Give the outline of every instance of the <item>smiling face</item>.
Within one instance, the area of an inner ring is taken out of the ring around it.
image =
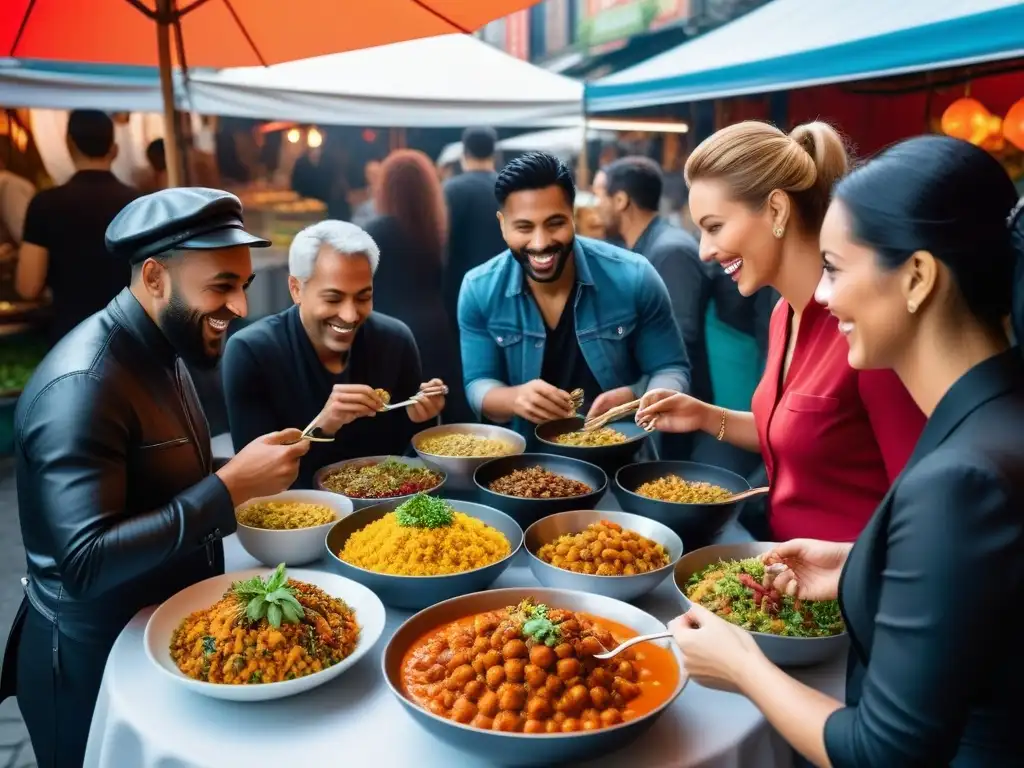
[[[300,318],[310,340],[321,359],[348,355],[359,328],[373,310],[373,274],[369,260],[361,254],[344,255],[325,244],[320,248],[311,277],[305,283],[290,275],[289,287],[294,302],[299,305]]]
[[[821,245],[824,262],[824,271],[814,297],[839,320],[839,329],[849,343],[848,363],[855,369],[891,368],[894,364],[899,350],[907,349],[914,326],[914,315],[907,311],[908,289],[913,283],[914,261],[929,255],[914,255],[900,268],[888,270],[881,267],[874,251],[854,239],[849,214],[839,201],[832,203],[825,218],[821,233]]]
[[[732,198],[726,183],[713,179],[699,179],[692,183],[689,196],[689,209],[693,220],[700,229],[700,259],[705,262],[716,262],[733,279],[742,295],[749,296],[764,286],[772,284],[778,272],[782,258],[782,240],[773,235],[774,223],[780,214],[775,201],[767,203],[759,210]]]
[[[147,285],[155,287],[159,297],[156,303],[156,322],[181,357],[189,363],[201,368],[213,367],[219,361],[230,320],[247,315],[246,290],[254,278],[248,245],[221,249],[184,251],[163,265],[155,261],[143,264],[143,278]]]
[[[517,191],[509,195],[498,216],[503,236],[512,254],[531,280],[541,283],[553,282],[558,280],[573,252],[575,234],[573,214],[573,208],[561,187],[553,185],[542,189]]]

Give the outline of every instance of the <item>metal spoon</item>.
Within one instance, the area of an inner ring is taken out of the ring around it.
[[[656,640],[672,638],[673,636],[671,632],[665,631],[657,633],[638,636],[630,639],[622,643],[612,650],[599,654],[594,654],[593,658],[601,660],[605,660],[610,659],[627,649],[640,643]]]
[[[386,412],[397,409],[406,407],[417,403],[421,397],[428,397],[446,395],[450,392],[447,386],[439,387],[421,391],[408,400],[396,403],[386,405],[378,412]]]

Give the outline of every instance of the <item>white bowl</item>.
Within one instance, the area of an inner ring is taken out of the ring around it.
[[[273,568],[282,562],[290,567],[308,564],[321,558],[324,553],[326,535],[336,522],[351,514],[354,508],[351,500],[346,497],[329,492],[312,490],[289,490],[273,496],[252,499],[239,507],[239,511],[255,503],[268,502],[296,502],[322,505],[331,508],[335,514],[334,519],[326,524],[309,528],[278,530],[255,528],[239,523],[237,527],[238,539],[247,552],[264,565]]]
[[[245,580],[257,575],[267,578],[272,571],[258,568],[212,577],[182,590],[162,604],[150,617],[145,628],[144,643],[147,656],[156,667],[176,683],[194,692],[212,698],[234,701],[263,701],[284,698],[315,688],[337,677],[356,663],[372,649],[384,630],[386,618],[384,606],[374,593],[358,583],[328,572],[301,570],[288,571],[288,578],[316,585],[333,597],[342,599],[353,609],[360,633],[355,649],[346,659],[324,670],[304,677],[272,683],[245,685],[216,684],[192,679],[181,673],[170,654],[171,636],[181,622],[193,612],[206,609],[219,601],[235,581]]]

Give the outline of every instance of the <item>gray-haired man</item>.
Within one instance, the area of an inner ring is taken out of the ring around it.
[[[422,396],[404,411],[380,412],[382,403],[375,389],[387,390],[394,402],[410,398],[418,392],[442,392],[444,385],[439,379],[423,383],[419,353],[410,328],[396,319],[373,311],[373,277],[379,262],[379,248],[367,233],[352,223],[327,219],[302,231],[294,239],[289,252],[289,287],[295,305],[278,314],[259,321],[235,334],[228,342],[222,369],[231,435],[236,448],[250,442],[250,435],[266,434],[268,425],[302,427],[315,420],[321,434],[336,437],[333,442],[315,443],[304,458],[295,487],[311,487],[314,472],[326,464],[367,455],[403,454],[422,423],[435,418],[444,406],[444,395]]]

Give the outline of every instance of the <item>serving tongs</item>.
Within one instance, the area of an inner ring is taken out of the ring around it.
[[[607,425],[609,422],[614,421],[635,412],[639,409],[641,401],[638,399],[609,410],[600,416],[586,420],[582,429],[583,432],[590,432],[595,431]],[[653,431],[653,427],[648,428],[646,425],[644,428],[647,432]]]

